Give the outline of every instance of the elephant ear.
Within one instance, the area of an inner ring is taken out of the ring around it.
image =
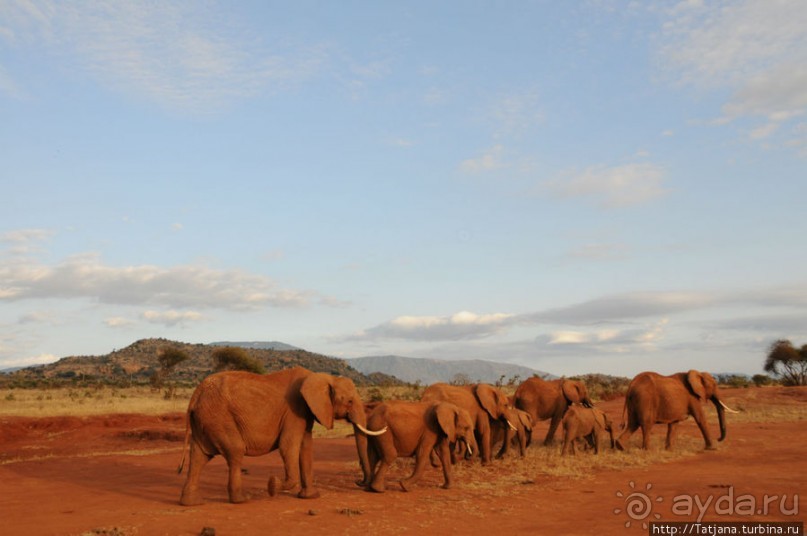
[[[474,388],[474,392],[475,396],[482,407],[490,416],[490,417],[495,419],[498,418],[497,411],[497,407],[496,394],[491,386],[484,384],[477,384]]]
[[[563,395],[570,404],[577,403],[581,403],[582,399],[579,387],[576,382],[568,380],[561,380],[561,388]]]
[[[316,420],[327,429],[332,429],[334,424],[334,411],[332,399],[333,395],[333,376],[323,373],[313,373],[303,380],[300,391],[307,405],[313,414]]]
[[[453,442],[456,441],[456,427],[455,425],[458,414],[457,408],[450,404],[444,403],[440,403],[435,406],[435,413],[440,427],[448,438],[449,442]]]
[[[699,399],[706,399],[706,394],[700,371],[694,370],[689,370],[687,374],[687,382],[690,388],[695,395]]]
[[[528,430],[532,430],[532,419],[528,412],[520,411],[517,411],[518,419],[523,427]]]

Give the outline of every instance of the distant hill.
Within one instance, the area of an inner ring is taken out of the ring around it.
[[[419,381],[424,385],[439,382],[449,382],[455,379],[459,374],[463,374],[466,379],[472,382],[494,383],[504,376],[505,381],[517,375],[522,381],[536,374],[540,376],[554,378],[553,375],[523,366],[482,360],[455,360],[451,361],[425,358],[413,358],[390,355],[385,356],[375,356],[347,359],[349,365],[364,374],[380,372],[399,378],[404,381],[413,383]]]
[[[240,347],[250,349],[262,349],[286,351],[297,350],[302,350],[301,348],[277,341],[260,341],[232,342],[224,341],[222,342],[214,342],[209,344],[213,346],[229,346]]]
[[[23,368],[0,376],[0,385],[13,385],[54,384],[80,382],[103,382],[140,384],[147,383],[160,367],[158,357],[161,352],[169,348],[179,349],[187,354],[190,358],[177,366],[171,376],[171,380],[194,385],[213,371],[212,353],[219,347],[213,345],[184,343],[165,339],[142,339],[125,348],[100,356],[73,356],[63,358],[54,363]],[[302,366],[316,372],[325,372],[350,378],[358,385],[375,385],[382,377],[371,378],[359,372],[343,360],[312,353],[300,349],[284,350],[245,348],[248,354],[262,363],[268,372],[296,366]]]

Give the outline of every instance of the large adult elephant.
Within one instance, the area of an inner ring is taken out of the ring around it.
[[[710,374],[694,370],[663,376],[654,372],[642,372],[635,377],[628,386],[623,413],[627,418],[625,429],[616,441],[616,447],[620,450],[624,450],[625,443],[636,430],[641,427],[643,436],[642,448],[647,449],[651,430],[654,424],[668,424],[665,448],[671,448],[675,424],[685,419],[689,416],[693,417],[703,436],[706,450],[714,449],[704,414],[702,403],[708,400],[713,403],[717,411],[720,430],[718,441],[724,441],[726,433],[725,411],[734,412],[721,401],[718,394],[717,383]]]
[[[284,462],[285,479],[282,488],[293,492],[299,490],[298,497],[313,498],[320,495],[313,486],[312,469],[312,427],[315,420],[330,430],[335,419],[345,419],[353,424],[358,454],[365,481],[371,478],[367,452],[367,435],[379,434],[385,431],[369,432],[366,428],[366,417],[363,404],[351,379],[310,371],[300,366],[265,375],[236,371],[222,372],[208,376],[198,386],[190,399],[186,419],[185,449],[190,445],[188,474],[180,500],[181,505],[194,505],[202,502],[198,487],[200,472],[210,459],[219,454],[226,459],[229,469],[228,493],[230,502],[239,503],[247,500],[242,490],[241,465],[244,456],[259,456],[278,449]],[[270,493],[275,493],[274,479],[270,479]],[[184,451],[179,468],[181,473],[185,460]]]
[[[426,388],[420,400],[433,402],[442,401],[451,402],[468,412],[474,424],[475,434],[482,462],[484,464],[491,462],[491,420],[500,420],[510,428],[515,430],[515,426],[507,420],[508,401],[506,395],[498,389],[491,385],[483,383],[466,386],[455,386],[443,383],[436,383]]]
[[[566,411],[571,404],[577,403],[587,407],[593,406],[588,394],[585,384],[579,381],[562,379],[548,381],[538,377],[532,377],[522,382],[516,390],[514,397],[514,404],[516,408],[528,412],[534,424],[541,420],[551,419],[550,426],[544,441],[544,446],[552,443],[557,429]]]

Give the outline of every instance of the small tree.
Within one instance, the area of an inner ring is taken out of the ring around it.
[[[229,370],[241,370],[261,374],[265,373],[265,369],[262,363],[248,354],[244,348],[238,347],[222,347],[213,351],[212,355],[214,362],[214,367],[216,371]]]
[[[782,385],[795,385],[800,386],[807,385],[807,345],[803,345],[800,349],[795,348],[789,340],[779,339],[770,346],[764,366],[765,371],[781,378]]]
[[[158,361],[160,365],[160,369],[156,370],[150,379],[151,383],[157,390],[163,386],[165,381],[173,372],[177,365],[189,359],[189,356],[183,351],[177,348],[168,347],[158,350]],[[165,399],[173,398],[176,389],[175,385],[172,383],[167,386],[165,393]]]

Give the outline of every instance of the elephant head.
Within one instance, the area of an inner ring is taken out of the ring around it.
[[[502,391],[488,384],[481,383],[473,386],[473,392],[477,400],[483,409],[487,412],[491,419],[500,420],[512,430],[516,430],[515,426],[508,420],[507,416],[509,405],[508,399]]]
[[[569,405],[575,404],[579,404],[585,407],[592,408],[593,404],[588,395],[585,385],[579,381],[562,379],[560,387],[563,395]]]
[[[468,411],[448,402],[441,402],[436,404],[434,410],[440,427],[446,435],[449,442],[452,443],[459,441],[464,443],[467,455],[472,456],[478,449],[475,438],[474,431],[474,424]]]
[[[689,370],[684,380],[687,388],[699,401],[704,401],[708,400],[712,402],[717,410],[720,430],[720,436],[717,441],[723,441],[726,436],[725,409],[728,409],[722,401],[718,397],[716,380],[708,373],[695,370]]]
[[[614,435],[613,424],[609,417],[603,412],[599,410],[595,409],[594,414],[595,424],[601,428],[609,433],[610,443],[611,448],[614,449],[615,447],[615,440]]]
[[[371,431],[366,428],[367,421],[364,405],[354,384],[351,379],[323,373],[313,373],[304,379],[299,391],[308,407],[316,420],[327,429],[333,429],[334,419],[344,419],[353,425],[358,455],[364,476],[364,482],[369,480],[371,473],[367,451],[367,435],[377,436],[385,433],[387,428],[377,431]]]

